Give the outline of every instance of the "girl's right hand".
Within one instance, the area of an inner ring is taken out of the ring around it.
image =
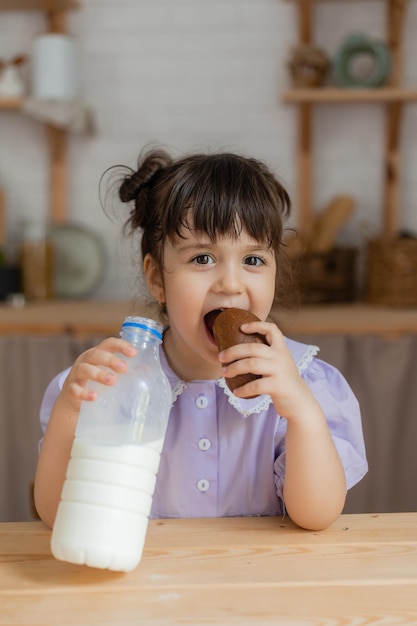
[[[98,345],[83,352],[75,361],[63,385],[61,396],[74,410],[79,411],[82,401],[94,401],[97,397],[97,392],[91,389],[87,389],[87,383],[92,380],[109,387],[116,382],[116,375],[124,372],[127,368],[127,362],[118,356],[134,357],[138,351],[127,341],[112,337],[104,340]]]

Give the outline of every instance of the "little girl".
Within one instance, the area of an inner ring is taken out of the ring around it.
[[[139,159],[137,171],[130,170],[120,184],[119,199],[131,205],[127,225],[142,235],[143,270],[148,290],[160,306],[167,322],[160,357],[172,388],[173,402],[152,505],[152,517],[188,517],[281,515],[287,513],[297,525],[309,529],[323,529],[333,522],[343,510],[347,490],[364,477],[367,467],[359,407],[353,393],[338,370],[315,357],[318,348],[286,339],[276,324],[267,321],[273,302],[282,303],[285,291],[291,289],[283,241],[283,221],[291,208],[288,194],[264,163],[227,153],[205,155],[199,154],[173,160],[164,150],[147,151]],[[92,402],[97,394],[86,387],[89,380],[112,386],[116,374],[124,371],[126,364],[117,355],[133,356],[135,349],[120,338],[108,338],[79,356],[71,368],[57,376],[49,385],[42,404],[41,421],[45,434],[41,447],[35,482],[35,501],[40,517],[51,527],[55,517],[82,400]],[[241,325],[244,333],[261,333],[268,342],[239,344],[219,353],[211,331],[213,312],[233,307],[249,310],[262,321]],[[225,383],[225,378],[250,372],[261,376],[231,393]]]

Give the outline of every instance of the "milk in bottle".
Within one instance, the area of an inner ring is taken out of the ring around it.
[[[98,394],[97,401],[83,402],[73,443],[65,481],[51,537],[51,550],[56,559],[119,571],[133,570],[141,559],[164,438],[172,401],[171,388],[159,362],[159,349],[162,339],[162,327],[156,321],[139,317],[128,317],[122,325],[121,336],[132,343],[138,350],[138,356],[128,359],[128,370],[119,376],[113,387],[95,384]]]

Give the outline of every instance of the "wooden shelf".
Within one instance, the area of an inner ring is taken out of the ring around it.
[[[83,337],[95,335],[117,336],[120,330],[121,324],[127,315],[138,315],[158,319],[157,305],[140,302],[135,303],[119,300],[108,301],[98,300],[66,300],[52,299],[43,301],[29,301],[22,307],[14,307],[5,303],[0,303],[0,335],[58,335],[71,334],[78,337]]]
[[[29,302],[19,309],[4,303],[0,304],[0,335],[53,335],[72,334],[76,336],[107,335],[117,335],[124,317],[128,315],[141,315],[158,320],[158,310],[156,305],[138,301],[134,302],[118,300],[109,301],[97,300],[52,300],[40,302]],[[303,306],[296,309],[284,309],[274,308],[271,312],[271,317],[288,336],[345,334],[352,335],[362,334],[393,337],[410,334],[417,334],[417,309],[400,309],[359,304],[325,305]]]
[[[273,310],[271,316],[278,324],[283,332],[288,336],[319,335],[365,335],[380,336],[392,339],[411,334],[417,335],[417,308],[404,309],[354,303],[350,304],[310,305],[291,310]]]
[[[348,104],[353,103],[396,103],[417,101],[417,89],[396,88],[392,87],[369,89],[354,89],[332,88],[292,88],[284,91],[282,97],[283,101],[287,103],[310,103],[312,104],[329,103],[333,104],[340,103]]]
[[[23,101],[21,98],[0,98],[0,109],[3,110],[18,110],[22,107]]]
[[[46,124],[47,138],[50,156],[50,181],[49,204],[49,213],[51,221],[55,223],[62,223],[67,221],[68,210],[67,205],[68,200],[67,183],[67,135],[65,131]],[[66,33],[66,15],[68,10],[77,8],[79,4],[77,0],[0,0],[0,11],[42,11],[45,15],[48,33]],[[20,111],[25,99],[13,98],[0,98],[0,111]]]
[[[0,0],[0,10],[4,11],[8,10],[13,11],[18,11],[22,10],[26,11],[30,10],[47,11],[54,11],[67,10],[77,8],[78,4],[77,0]]]
[[[391,56],[391,70],[387,86],[373,89],[355,89],[327,87],[286,89],[281,96],[284,102],[298,105],[298,120],[297,173],[299,194],[298,201],[298,225],[301,232],[305,234],[310,232],[314,212],[313,201],[313,175],[314,157],[313,134],[313,106],[323,104],[348,104],[379,103],[385,105],[385,143],[383,155],[383,169],[384,173],[383,188],[382,237],[396,237],[400,228],[401,192],[401,148],[400,144],[402,115],[405,103],[417,102],[417,89],[409,89],[402,86],[403,69],[402,50],[403,39],[402,34],[408,0],[385,0],[386,24],[386,40]],[[314,44],[315,0],[295,0],[298,16],[298,44]]]

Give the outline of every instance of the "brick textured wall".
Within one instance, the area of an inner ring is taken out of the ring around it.
[[[289,83],[284,63],[296,36],[295,5],[281,0],[80,0],[81,9],[70,14],[69,31],[77,37],[80,59],[81,98],[94,110],[97,128],[94,137],[71,136],[69,144],[69,202],[71,219],[91,226],[105,238],[109,260],[106,276],[96,296],[129,297],[135,287],[131,245],[120,237],[120,221],[110,221],[99,206],[98,179],[106,168],[119,162],[134,166],[138,152],[148,142],[160,142],[177,154],[185,151],[227,149],[258,157],[268,162],[291,191],[296,211],[297,195],[295,161],[296,124],[295,109],[280,102],[280,91]],[[316,166],[314,203],[318,209],[335,193],[352,193],[358,200],[358,213],[344,234],[345,240],[361,240],[367,232],[378,233],[380,222],[383,133],[383,108],[376,105],[324,106],[315,109]],[[44,215],[47,209],[48,158],[43,127],[14,112],[0,112],[0,184],[7,189],[9,229],[14,230],[19,219],[28,215]],[[318,42],[332,55],[346,34],[359,31],[382,37],[385,28],[384,3],[342,1],[333,3],[319,3],[316,17]],[[417,105],[408,105],[404,116],[403,137],[404,165],[402,226],[417,230],[417,213],[415,209],[417,153]],[[5,58],[30,49],[30,40],[44,28],[42,18],[38,13],[12,13],[0,13],[0,57]],[[417,66],[409,61],[416,56],[417,5],[411,2],[405,32],[406,47],[404,84],[417,86]]]

